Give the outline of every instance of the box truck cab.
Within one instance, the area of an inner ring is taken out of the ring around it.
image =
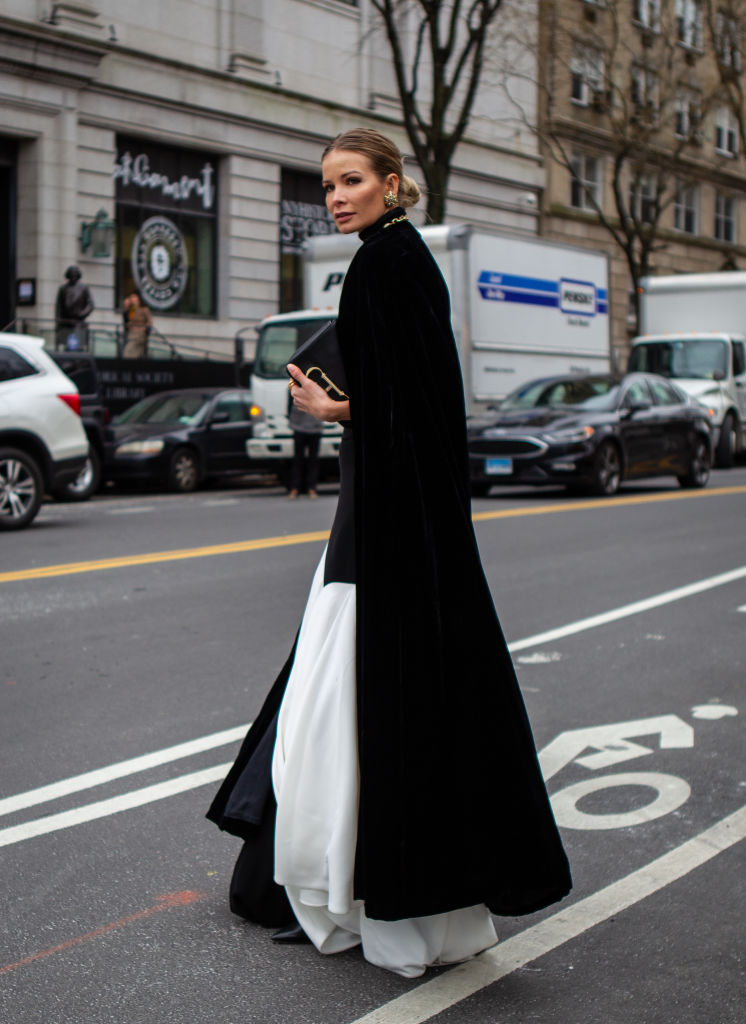
[[[710,411],[716,464],[722,468],[733,465],[735,455],[746,448],[746,272],[722,272],[709,274],[686,274],[642,279],[641,284],[641,322],[645,333],[633,340],[628,370],[658,373],[675,380],[678,385]]]
[[[497,401],[530,378],[555,374],[607,372],[610,367],[608,292],[608,258],[603,254],[534,238],[495,233],[464,224],[427,226],[420,230],[443,275],[450,292],[452,323],[462,369],[467,410],[474,413]],[[287,424],[287,376],[284,367],[293,351],[314,330],[336,314],[346,269],[360,244],[358,236],[337,234],[310,238],[303,247],[305,311],[268,317],[259,328],[255,366],[251,385],[255,401],[267,411],[264,423],[257,425],[248,449],[251,457],[289,457],[293,440]],[[337,447],[340,429],[337,425],[329,425],[322,440],[322,455]]]
[[[337,315],[337,308],[329,309],[306,310],[266,317],[259,327],[251,384],[253,401],[264,411],[261,418],[255,423],[251,437],[247,443],[247,452],[251,459],[287,460],[293,456],[293,435],[288,420],[290,395],[288,387],[290,379],[285,369],[292,355],[303,342]],[[320,459],[336,458],[343,428],[337,423],[324,425],[319,452]]]

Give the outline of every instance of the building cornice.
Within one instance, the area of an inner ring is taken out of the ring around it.
[[[0,68],[25,77],[78,87],[89,83],[96,75],[102,59],[112,49],[109,44],[83,40],[75,35],[44,24],[34,24],[0,16]]]
[[[157,58],[135,51],[129,51],[127,56],[159,68],[168,67],[199,80],[206,77],[217,82],[241,86],[249,96],[252,92],[286,104],[288,100],[304,107],[324,110],[337,120],[344,118],[350,122],[365,123],[382,127],[395,127],[406,139],[406,132],[401,119],[392,114],[329,100],[260,81],[238,79],[232,73],[200,68],[168,58]],[[113,100],[127,99],[168,112],[209,117],[241,127],[256,126],[293,139],[303,138],[315,143],[329,141],[325,131],[310,131],[297,126],[284,125],[271,116],[265,118],[235,113],[208,103],[197,103],[181,97],[177,99],[134,88],[95,80],[88,83],[87,92]],[[468,146],[501,158],[505,157],[542,167],[544,162],[541,155],[522,152],[484,140],[466,136],[459,146]],[[102,117],[88,113],[80,113],[80,122],[97,127],[105,127],[132,133],[132,124],[109,115]],[[492,184],[495,180],[515,185],[514,179],[467,170],[455,164],[453,169]],[[235,143],[223,147],[211,141],[208,147],[216,151],[235,152]],[[153,137],[163,139],[164,130],[160,127]],[[137,132],[146,136],[150,133],[145,129]],[[117,54],[123,54],[122,48],[117,47]],[[535,190],[535,185],[526,186]]]

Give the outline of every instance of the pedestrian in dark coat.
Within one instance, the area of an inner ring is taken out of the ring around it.
[[[294,453],[291,465],[290,483],[288,497],[294,499],[305,490],[309,497],[313,499],[317,498],[317,488],[319,472],[319,451],[323,427],[323,423],[310,414],[302,412],[291,399],[288,418],[293,434]]]

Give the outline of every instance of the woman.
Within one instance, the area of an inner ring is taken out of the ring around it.
[[[320,951],[332,952],[361,942],[366,959],[408,977],[420,975],[428,966],[465,960],[497,941],[490,915],[529,914],[563,897],[571,887],[568,864],[553,820],[516,678],[479,559],[471,520],[463,393],[446,286],[422,239],[404,212],[420,197],[416,184],[403,174],[401,156],[389,139],[363,128],[337,136],[322,156],[322,174],[327,206],[342,234],[357,232],[362,241],[346,275],[336,327],[348,383],[349,402],[336,403],[292,366],[294,404],[319,419],[349,421],[342,444],[340,501],[326,554],[318,568],[295,647],[210,810],[211,819],[248,840],[234,874],[232,906],[256,920],[281,919],[281,890],[261,886],[261,871],[272,867],[297,920]],[[271,757],[273,793],[265,782]]]
[[[141,303],[140,296],[134,292],[124,299],[123,308],[123,315],[125,323],[126,341],[122,355],[126,358],[143,358],[146,354],[149,334],[152,327],[152,316],[148,307]]]

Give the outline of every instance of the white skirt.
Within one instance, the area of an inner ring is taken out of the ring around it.
[[[324,556],[316,571],[302,622],[294,663],[279,713],[272,768],[273,786],[277,802],[275,845],[275,881],[284,886],[296,918],[317,949],[324,954],[338,952],[361,943],[367,961],[409,978],[421,975],[428,966],[462,962],[496,943],[497,938],[490,914],[484,905],[413,919],[386,921],[366,918],[364,903],[353,899],[353,888],[359,788],[355,677],[355,585],[343,583],[324,584]]]

